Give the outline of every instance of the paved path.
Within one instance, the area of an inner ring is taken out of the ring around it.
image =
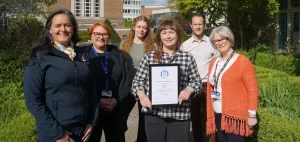
[[[127,122],[128,127],[128,131],[127,129],[125,136],[126,140],[126,142],[135,142],[136,140],[137,135],[138,121],[138,109],[137,102],[130,114]],[[102,137],[101,142],[105,142],[105,137],[102,133]]]
[[[127,122],[128,127],[128,131],[127,129],[125,136],[126,140],[126,142],[134,142],[136,141],[138,125],[138,109],[137,102],[130,114]],[[101,142],[105,142],[105,137],[102,133],[102,137]],[[190,142],[193,142],[192,137],[192,132],[190,135]]]

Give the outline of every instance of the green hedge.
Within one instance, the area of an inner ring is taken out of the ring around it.
[[[300,78],[296,76],[291,76],[286,73],[275,70],[264,68],[265,67],[256,66],[256,70],[258,79],[260,95],[259,93],[259,103],[260,107],[263,107],[267,109],[271,112],[282,117],[287,119],[300,121],[300,85]]]
[[[254,133],[252,137],[247,138],[247,141],[251,141],[270,142],[299,142],[300,140],[300,124],[299,122],[291,121],[275,115],[271,114],[268,110],[264,109],[259,109],[258,114],[258,123],[255,127]]]
[[[25,65],[30,53],[30,49],[29,48],[25,48],[23,49],[22,48],[18,49],[0,50],[0,65],[1,63],[0,70],[0,104],[2,104],[7,100],[19,100],[23,98],[23,83],[22,85],[23,79],[23,73]]]
[[[248,141],[263,141],[261,142],[270,141],[300,141],[299,123],[300,113],[299,103],[300,97],[300,78],[277,70],[268,69],[257,65],[256,68],[260,89],[259,102],[260,108],[258,112],[259,116],[259,125],[258,123],[256,134],[249,138]],[[21,49],[12,49],[8,50],[1,50],[0,55],[1,70],[0,71],[1,78],[0,93],[0,137],[1,141],[37,141],[35,124],[34,119],[25,106],[23,95],[22,80],[23,82],[23,72],[26,61],[29,55],[29,49],[19,50]]]
[[[5,103],[0,105],[0,112],[1,110],[0,117],[0,137],[1,141],[6,142],[14,142],[21,141],[32,142],[37,141],[36,129],[35,122],[33,117],[28,111],[26,108],[24,100],[18,100],[16,101],[10,100],[5,102]]]
[[[111,43],[118,44],[120,44],[121,40],[121,39],[117,33],[114,29],[114,28],[111,23],[108,19],[105,19],[104,23],[109,26],[112,32],[112,35],[110,41],[111,39]]]
[[[256,46],[258,47],[253,48],[247,52],[248,51],[241,50],[237,50],[238,53],[245,55],[250,59],[253,64],[264,67],[281,71],[285,72],[291,75],[295,75],[299,76],[300,74],[300,55],[290,55],[276,54],[270,53],[269,49],[267,49],[268,47],[261,45]]]
[[[25,112],[20,115],[19,115],[16,117],[11,117],[9,122],[3,124],[0,128],[0,137],[1,141],[6,142],[36,142],[38,141],[37,138],[35,122],[33,116],[27,111],[25,111]]]
[[[87,42],[89,39],[90,41],[90,39],[88,31],[78,31],[79,39],[80,37],[80,42]]]

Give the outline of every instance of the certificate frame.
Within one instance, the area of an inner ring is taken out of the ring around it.
[[[173,105],[177,105],[179,104],[178,99],[180,91],[180,82],[179,84],[180,78],[180,64],[150,64],[149,67],[149,98],[153,106],[158,106]],[[162,91],[167,91],[163,93],[171,96],[169,97],[174,98],[169,101],[163,101],[161,102],[157,101],[161,95],[162,94],[158,93],[162,89],[161,87],[159,91],[157,90],[157,86],[160,82],[164,82],[164,80],[160,80],[163,78],[167,78],[167,80],[166,82],[168,86],[168,89]],[[175,79],[169,78],[167,77],[176,77]],[[158,78],[157,79],[158,73],[160,74],[160,77]],[[176,97],[170,94],[176,94]],[[156,77],[153,77],[155,73]],[[159,73],[158,71],[160,71],[160,73]]]

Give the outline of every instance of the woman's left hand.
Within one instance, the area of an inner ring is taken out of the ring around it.
[[[248,117],[248,124],[250,128],[251,130],[253,126],[257,124],[257,118],[255,117]]]
[[[84,135],[81,140],[81,141],[86,142],[88,141],[92,132],[93,128],[93,126],[89,124],[88,124],[85,129],[84,131]]]
[[[117,100],[115,98],[111,98],[110,101],[109,105],[110,104],[108,107],[108,110],[111,111],[112,111],[117,104]]]
[[[193,91],[191,88],[187,88],[183,90],[182,90],[179,95],[179,104],[183,104],[181,103],[185,100],[188,100],[191,95]]]

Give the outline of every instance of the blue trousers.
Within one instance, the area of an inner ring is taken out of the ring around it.
[[[78,124],[73,124],[65,127],[67,131],[71,132],[73,134],[70,136],[74,141],[78,142],[81,142],[81,139],[83,135],[83,131],[84,131],[86,125]],[[52,138],[47,135],[47,132],[45,132],[39,128],[37,128],[37,133],[39,142],[56,142],[56,139]]]

